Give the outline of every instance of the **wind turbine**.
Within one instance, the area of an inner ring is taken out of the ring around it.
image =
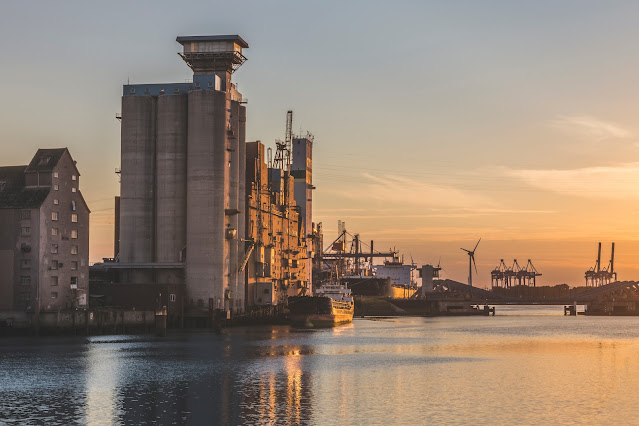
[[[474,255],[478,245],[481,240],[481,238],[480,238],[477,243],[475,247],[472,251],[466,250],[468,249],[461,248],[461,250],[466,251],[469,256],[469,270],[468,281],[468,285],[472,287],[472,266],[474,265],[477,274],[477,270]]]

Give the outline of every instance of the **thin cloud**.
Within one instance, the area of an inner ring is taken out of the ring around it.
[[[551,121],[551,125],[556,128],[565,132],[572,133],[597,141],[613,139],[628,139],[633,137],[633,133],[619,125],[615,123],[604,121],[591,116],[561,116]]]
[[[542,169],[538,170],[531,169],[513,170],[506,170],[507,174],[520,179],[529,185],[547,191],[589,198],[607,198],[618,199],[639,198],[639,163],[627,163],[614,167],[591,167],[563,170],[550,169],[546,170]]]
[[[368,173],[361,174],[368,182],[364,191],[352,191],[358,196],[383,202],[393,203],[399,206],[411,205],[426,208],[437,206],[456,207],[460,208],[483,207],[487,208],[494,207],[494,202],[488,198],[475,192],[463,190],[452,186],[438,185],[404,177],[391,175],[375,176]]]

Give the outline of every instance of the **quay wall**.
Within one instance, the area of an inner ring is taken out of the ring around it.
[[[102,309],[85,310],[68,310],[39,312],[11,311],[5,310],[0,312],[0,336],[5,335],[36,334],[94,334],[147,332],[158,329],[166,328],[166,315],[156,315],[156,311],[142,310]]]

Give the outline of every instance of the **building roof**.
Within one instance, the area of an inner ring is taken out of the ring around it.
[[[25,188],[25,175],[26,165],[14,166],[0,167],[0,209],[8,209],[19,208],[23,209],[39,207],[46,198],[49,193],[51,188],[47,187],[43,188]]]
[[[188,42],[203,41],[233,41],[239,45],[243,48],[249,48],[248,44],[238,35],[210,35],[206,36],[178,36],[176,41],[181,44]]]
[[[62,156],[67,150],[67,148],[58,148],[54,149],[39,149],[26,169],[23,173],[38,172],[48,172],[53,170]]]
[[[39,208],[47,197],[51,189],[50,187],[24,188],[16,190],[12,190],[5,192],[0,192],[0,209],[22,209]]]

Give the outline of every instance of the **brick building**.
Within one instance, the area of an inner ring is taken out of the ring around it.
[[[53,149],[39,149],[29,165],[0,167],[0,310],[46,311],[88,306],[89,218],[90,211],[79,189],[79,172],[67,148]]]

